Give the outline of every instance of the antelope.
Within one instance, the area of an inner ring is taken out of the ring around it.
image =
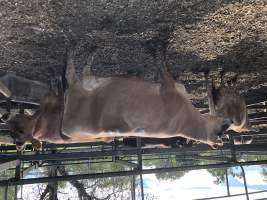
[[[209,110],[211,115],[231,119],[232,123],[228,129],[228,130],[232,130],[239,133],[244,132],[253,131],[257,132],[259,130],[252,127],[250,123],[248,115],[246,106],[245,99],[238,94],[236,88],[237,74],[228,82],[228,87],[224,83],[224,76],[225,72],[223,71],[220,72],[220,86],[216,89],[213,79],[210,86],[208,78],[208,70],[205,74],[205,83],[207,91]],[[254,136],[250,136],[243,139],[235,140],[235,144],[240,144],[242,141],[247,144],[252,142]]]
[[[115,137],[147,137],[160,138],[181,137],[198,141],[205,143],[213,147],[217,145],[222,146],[221,135],[228,129],[231,123],[230,119],[209,115],[201,115],[199,111],[195,108],[182,90],[183,87],[177,87],[173,79],[164,67],[159,71],[162,79],[159,83],[150,82],[133,77],[128,78],[120,77],[113,77],[102,79],[98,79],[98,83],[92,87],[90,81],[96,82],[94,77],[90,75],[83,78],[87,80],[80,81],[76,75],[73,58],[73,54],[69,54],[67,63],[66,78],[68,84],[68,88],[63,99],[61,95],[47,95],[41,103],[40,108],[33,116],[26,116],[23,114],[19,114],[9,119],[8,124],[13,133],[20,135],[26,135],[34,138],[40,141],[45,141],[55,143],[66,143],[110,140]],[[64,108],[62,111],[62,100],[64,104]]]
[[[38,104],[40,104],[41,99],[44,98],[47,93],[48,93],[49,89],[48,85],[45,84],[41,82],[37,81],[30,80],[20,76],[11,73],[5,75],[0,78],[0,92],[2,95],[1,94],[0,98],[2,101],[11,100],[27,102]],[[0,143],[7,144],[12,144],[13,142],[17,143],[17,149],[20,150],[25,147],[24,143],[24,140],[21,144],[19,141],[23,139],[18,139],[17,137],[18,141],[14,140],[9,136],[7,135],[3,135],[2,137],[1,135]],[[41,146],[40,142],[31,137],[26,139],[33,144],[33,148],[38,150]],[[6,112],[8,111],[1,109],[1,120],[5,122],[10,114],[10,111]],[[28,114],[32,114],[32,111],[28,109],[24,111]]]

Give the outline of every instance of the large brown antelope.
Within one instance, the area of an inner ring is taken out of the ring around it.
[[[209,109],[211,115],[231,119],[232,123],[229,129],[237,132],[257,131],[257,129],[251,127],[251,125],[248,116],[245,100],[244,98],[240,96],[236,90],[236,86],[237,74],[233,79],[228,82],[228,86],[225,85],[223,80],[224,76],[224,71],[221,71],[220,74],[221,80],[219,88],[216,88],[213,79],[210,86],[208,79],[209,72],[205,72],[205,81],[207,90],[208,98]]]
[[[62,116],[62,99],[57,96],[49,96],[45,97],[40,106],[40,110],[32,116],[27,116],[20,114],[10,119],[8,124],[13,133],[16,133],[16,137],[23,135],[37,139],[41,141],[45,141],[56,143],[84,142],[100,140],[106,140],[116,137],[127,137],[131,136],[140,137],[166,138],[179,136],[208,144],[212,146],[217,145],[223,145],[220,137],[223,133],[231,124],[231,120],[220,117],[208,115],[201,115],[198,110],[194,108],[180,87],[176,87],[174,81],[170,76],[166,70],[162,70],[162,81],[159,83],[154,83],[136,78],[118,78],[98,79],[98,83],[92,88],[89,81],[81,81],[77,78],[73,61],[73,56],[69,56],[68,60],[66,77],[68,82],[68,89],[65,96],[64,113]],[[95,80],[90,75],[86,80]]]
[[[239,133],[253,131],[258,132],[258,129],[252,127],[249,120],[246,106],[245,99],[238,94],[236,88],[237,74],[232,79],[227,82],[228,86],[225,85],[224,80],[224,76],[225,72],[223,71],[220,72],[220,77],[221,79],[219,88],[216,88],[213,79],[210,86],[208,79],[208,70],[205,74],[205,79],[208,97],[209,110],[211,115],[218,116],[231,119],[232,123],[228,130],[232,130]],[[248,136],[237,136],[233,137],[234,144],[248,144],[252,143],[253,139],[253,135]]]

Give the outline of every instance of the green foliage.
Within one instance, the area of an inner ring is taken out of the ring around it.
[[[86,190],[90,195],[95,196],[96,194],[94,193],[99,193],[99,190],[103,191],[101,192],[103,196],[108,196],[112,195],[113,197],[118,196],[122,196],[126,190],[129,190],[130,186],[130,178],[132,177],[116,177],[114,178],[103,178],[95,179],[81,180],[82,183],[86,189]],[[73,172],[78,173],[76,174],[91,173],[101,173],[111,171],[121,171],[126,170],[126,167],[120,165],[115,163],[109,162],[105,162],[107,163],[97,163],[81,164],[77,164],[66,166],[66,170],[69,174],[73,174]]]
[[[6,199],[14,199],[15,195],[15,188],[13,186],[9,186],[8,189],[7,195],[8,193],[8,198]],[[0,200],[4,200],[5,187],[0,187]]]
[[[177,172],[172,172],[158,173],[156,174],[156,178],[159,180],[176,180],[184,176],[187,172],[188,171],[175,171]]]
[[[217,168],[215,169],[207,169],[207,170],[212,176],[216,177],[216,180],[213,182],[216,184],[221,184],[225,183],[226,179],[226,169],[224,168]],[[235,177],[242,178],[242,171],[237,169],[239,169],[239,167],[234,167],[230,168],[227,168],[228,177],[229,175]]]
[[[199,161],[193,160],[185,160],[177,155],[175,156],[162,156],[161,159],[153,159],[145,161],[144,160],[144,165],[147,166],[153,166],[156,168],[163,168],[176,167],[180,167],[188,165],[195,165],[199,163]],[[184,176],[188,171],[189,170],[186,170],[182,171],[169,172],[161,173],[157,173],[156,175],[157,179],[162,180],[175,180],[180,178]]]
[[[225,168],[217,168],[215,169],[207,169],[207,170],[212,176],[216,177],[215,184],[221,184],[225,183],[226,179],[225,170]],[[267,155],[252,155],[244,154],[238,157],[239,162],[240,161],[254,161],[267,160]],[[235,170],[238,168],[236,167],[234,168],[228,168],[227,171],[228,175],[230,175],[234,177],[237,177],[242,178],[242,174],[240,170]],[[264,179],[267,183],[267,165],[262,165],[261,167],[262,169],[261,174],[265,177]]]
[[[225,169],[223,168],[217,168],[215,169],[207,169],[207,170],[212,176],[216,177],[216,180],[213,182],[216,184],[220,184],[225,183],[225,177],[226,179],[225,173]]]

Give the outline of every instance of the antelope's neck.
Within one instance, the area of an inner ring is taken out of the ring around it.
[[[189,138],[193,140],[200,141],[206,143],[208,134],[207,131],[207,119],[200,114],[195,111],[196,112],[191,112],[187,114],[188,119],[187,117],[182,123],[181,121],[181,126],[180,130],[178,130],[181,134],[183,136],[187,138]]]

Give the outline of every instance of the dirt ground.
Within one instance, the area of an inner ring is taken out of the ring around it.
[[[80,70],[91,63],[95,75],[102,76],[136,76],[154,81],[161,62],[157,54],[157,49],[166,49],[167,64],[174,77],[181,80],[185,85],[195,104],[204,104],[206,95],[203,85],[204,78],[202,71],[209,67],[216,78],[220,69],[225,69],[228,79],[236,73],[239,73],[238,88],[247,99],[248,103],[253,103],[264,100],[267,96],[267,0],[162,0],[158,1],[148,0],[59,0],[47,0],[43,1],[37,0],[26,1],[20,0],[0,0],[0,75],[12,72],[31,79],[48,82],[52,75],[50,68],[55,68],[58,74],[63,70],[66,47],[72,47],[75,51],[75,62]],[[96,55],[92,62],[92,54]]]

